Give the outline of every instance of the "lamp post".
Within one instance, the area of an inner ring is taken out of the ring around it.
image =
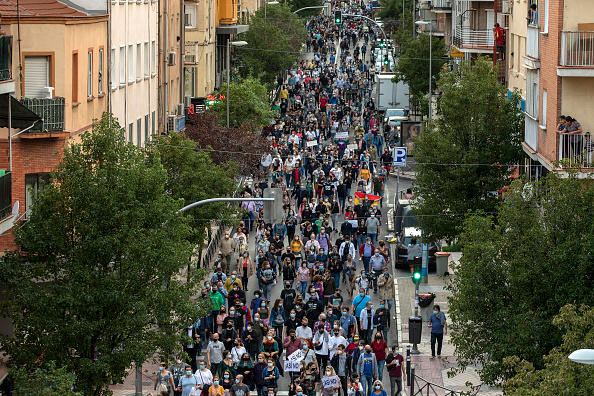
[[[429,104],[428,119],[432,119],[432,37],[431,30],[428,32],[429,36],[430,45],[429,72]],[[422,26],[430,25],[432,23],[429,21],[416,21],[415,24]]]
[[[236,41],[232,42],[228,39],[227,48],[227,57],[226,61],[227,71],[227,86],[226,109],[226,114],[227,128],[231,127],[230,126],[229,117],[230,87],[231,80],[230,75],[230,52],[231,46],[244,46],[248,44],[246,41]]]
[[[267,15],[267,4],[270,5],[276,5],[280,3],[277,1],[269,1],[271,2],[265,1],[265,21],[266,23]]]
[[[580,349],[571,353],[568,357],[571,360],[577,363],[585,364],[589,364],[590,365],[594,364],[594,349]]]

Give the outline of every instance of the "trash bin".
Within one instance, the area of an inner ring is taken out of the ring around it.
[[[428,306],[432,303],[436,296],[434,293],[424,293],[418,295],[419,301],[419,306],[423,308],[429,307]]]
[[[422,319],[419,315],[414,317],[409,317],[409,343],[419,344],[421,342],[422,324]]]
[[[450,254],[451,253],[445,252],[437,252],[435,253],[436,261],[436,271],[438,276],[442,277],[446,275],[447,272],[449,275],[448,267],[448,262]]]

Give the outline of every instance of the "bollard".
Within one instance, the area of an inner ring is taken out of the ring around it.
[[[411,368],[410,388],[410,392],[409,396],[413,396],[415,395],[414,391],[414,387],[415,381],[414,382],[415,372],[415,367]]]
[[[411,358],[409,354],[406,359],[406,366],[407,384],[405,385],[410,386],[410,380],[411,362]]]

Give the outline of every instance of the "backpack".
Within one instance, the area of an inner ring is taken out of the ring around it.
[[[314,251],[314,254],[308,253],[307,258],[307,262],[310,263],[315,263],[316,259],[316,255]]]
[[[351,242],[345,242],[345,245],[343,249],[343,254],[341,258],[343,262],[345,262],[350,251]]]
[[[376,310],[373,319],[373,323],[374,327],[380,325],[380,317]]]

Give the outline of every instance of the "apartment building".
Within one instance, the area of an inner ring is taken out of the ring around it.
[[[594,115],[591,111],[594,105],[594,3],[583,0],[531,0],[527,2],[514,0],[514,7],[520,8],[519,12],[526,12],[526,52],[522,60],[526,73],[525,137],[523,147],[528,156],[528,172],[531,177],[538,178],[550,171],[563,172],[568,166],[584,170],[593,168],[587,159],[584,144],[584,134],[591,131],[594,124]],[[559,133],[557,126],[559,115],[571,116],[582,126],[575,134]]]
[[[452,44],[451,36],[452,24],[452,0],[423,0],[419,2],[416,19],[431,22],[431,25],[428,25],[419,27],[419,31],[429,32],[434,36],[443,38],[447,48]]]
[[[77,141],[81,132],[91,129],[94,118],[98,119],[107,108],[107,96],[108,86],[104,76],[107,66],[106,43],[108,18],[105,9],[97,9],[90,4],[88,9],[70,2],[66,4],[55,0],[38,1],[34,0],[19,0],[19,8],[14,0],[0,0],[2,30],[0,34],[0,92],[14,96],[11,107],[14,120],[10,134],[6,127],[0,129],[0,167],[2,190],[0,251],[16,248],[12,234],[6,231],[12,227],[10,217],[12,208],[19,202],[18,218],[26,217],[32,202],[31,191],[37,191],[49,178],[49,174],[57,165],[66,142]],[[28,113],[42,120],[29,130],[26,123],[20,122],[19,116]],[[6,199],[9,191],[11,200]]]
[[[158,74],[158,31],[159,5],[157,0],[108,0],[110,19],[108,42],[110,50],[110,71],[109,75],[110,87],[109,91],[110,99],[109,111],[117,118],[120,124],[125,130],[125,136],[126,140],[139,146],[143,146],[157,130],[158,97],[159,93]]]
[[[204,104],[204,98],[211,94],[223,84],[226,73],[226,62],[228,42],[235,35],[247,31],[249,26],[240,24],[241,21],[247,21],[249,17],[257,8],[258,2],[254,1],[230,0],[220,0],[216,2],[212,0],[205,1],[185,0],[184,4],[185,44],[184,64],[185,68],[185,95],[195,104]],[[189,103],[186,99],[186,108]]]

